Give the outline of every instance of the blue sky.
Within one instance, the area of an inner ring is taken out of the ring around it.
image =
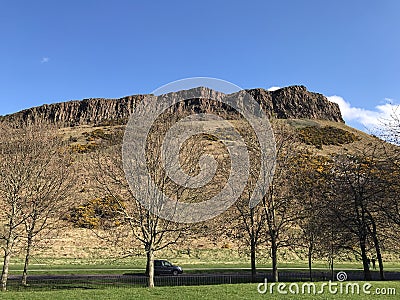
[[[341,0],[329,1],[313,0],[247,1],[124,1],[120,0],[110,1],[97,0],[43,1],[0,0],[0,115],[43,104],[93,97],[115,98],[133,94],[148,93],[169,82],[188,77],[203,76],[224,79],[244,88],[283,86],[298,84],[305,85],[309,90],[322,93],[341,104],[346,119],[351,125],[359,127],[387,113],[393,105],[400,102],[400,0]]]

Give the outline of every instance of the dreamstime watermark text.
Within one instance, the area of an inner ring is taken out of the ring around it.
[[[257,288],[258,293],[263,294],[308,294],[312,295],[321,294],[330,294],[337,295],[335,294],[352,295],[396,295],[396,288],[388,287],[380,287],[374,288],[372,284],[368,282],[363,283],[355,282],[345,282],[347,275],[345,272],[339,272],[337,275],[338,282],[331,281],[319,283],[307,282],[302,283],[294,282],[290,283],[280,282],[278,283],[274,282],[268,283],[267,278],[265,278],[264,282],[259,284]]]

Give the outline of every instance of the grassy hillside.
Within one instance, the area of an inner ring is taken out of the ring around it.
[[[87,168],[87,163],[90,159],[91,155],[106,144],[108,146],[121,143],[124,130],[124,125],[114,125],[104,124],[108,126],[91,126],[87,125],[60,129],[59,133],[68,144],[75,157],[77,163],[78,179],[79,184],[74,194],[77,204],[75,211],[79,207],[81,215],[88,215],[79,221],[73,218],[66,220],[66,229],[59,233],[57,238],[53,239],[50,246],[40,250],[37,254],[43,257],[72,257],[84,259],[90,257],[96,258],[108,256],[118,256],[118,249],[114,249],[104,240],[99,239],[94,233],[91,219],[95,218],[96,209],[106,209],[103,202],[103,207],[99,207],[92,203],[102,197],[93,188],[90,178],[90,172]],[[369,144],[377,142],[377,138],[350,127],[343,123],[323,120],[293,119],[281,119],[274,122],[289,125],[298,135],[302,145],[305,149],[324,156],[341,153],[353,153]],[[216,240],[210,239],[205,236],[193,236],[191,240],[181,243],[177,247],[184,250],[189,244],[192,249],[234,249],[237,253],[238,249],[237,241],[224,238],[220,238]],[[214,136],[204,136],[203,140],[211,151],[223,151]],[[217,121],[208,121],[201,124],[204,128],[210,127],[223,129],[224,123]],[[232,120],[239,130],[247,131],[247,125],[238,120]],[[297,260],[299,256],[290,254],[287,259]],[[138,254],[142,253],[138,244]]]

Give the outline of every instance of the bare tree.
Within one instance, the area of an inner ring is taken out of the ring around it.
[[[379,207],[386,217],[391,226],[400,226],[400,200],[398,196],[400,192],[400,150],[396,147],[388,147],[384,143],[383,148],[384,146],[387,150],[383,156],[382,154],[382,160],[379,166],[379,172],[380,178],[385,184],[385,195],[380,199],[379,203]]]
[[[35,156],[35,160],[30,165],[26,166],[29,170],[31,175],[27,183],[26,190],[23,196],[23,207],[22,207],[26,241],[25,248],[25,260],[22,281],[23,286],[27,284],[27,275],[31,252],[37,242],[39,242],[47,237],[54,231],[60,228],[62,219],[70,206],[68,201],[74,184],[74,173],[72,159],[67,149],[60,138],[49,128],[34,132],[34,137],[27,134],[26,138],[31,138],[30,143],[32,152]]]
[[[140,176],[140,171],[136,169],[126,175],[123,165],[121,150],[120,146],[105,145],[97,152],[92,154],[90,168],[95,186],[98,191],[114,199],[118,206],[117,224],[112,231],[108,231],[109,235],[105,232],[106,236],[99,234],[98,235],[109,240],[118,245],[118,240],[126,238],[128,233],[134,240],[139,242],[143,247],[146,254],[146,274],[148,277],[148,287],[154,287],[154,261],[155,253],[174,244],[183,237],[189,227],[187,224],[181,224],[161,218],[161,217],[142,205],[143,201],[151,199],[156,203],[162,203],[166,195],[174,196],[177,202],[188,195],[184,188],[177,188],[166,174],[160,161],[160,148],[161,136],[155,134],[148,138],[149,144],[147,153],[148,157],[137,157],[137,159],[147,159],[148,169],[152,176],[151,179],[163,193],[155,193],[154,190],[148,188],[148,184],[139,184],[134,187],[135,192],[133,192],[127,181],[125,176]],[[184,165],[190,161],[187,157],[180,162]],[[128,249],[125,254],[129,256],[129,251],[133,249]],[[193,149],[188,144],[186,149]],[[163,131],[167,129],[158,128],[158,130]],[[123,234],[117,236],[118,232]],[[142,198],[137,198],[137,195]]]
[[[390,222],[400,227],[400,201],[398,196],[400,189],[400,184],[398,179],[400,171],[400,152],[398,148],[392,147],[388,147],[382,140],[382,146],[389,150],[385,154],[386,166],[387,174],[386,178],[387,184],[387,196],[384,201],[381,202],[381,208]],[[391,113],[389,118],[381,121],[381,125],[377,130],[377,135],[387,142],[400,146],[400,106],[396,106]]]
[[[267,190],[262,200],[262,204],[266,220],[266,225],[267,239],[270,245],[272,264],[273,281],[279,281],[278,264],[278,249],[289,246],[294,241],[290,238],[291,232],[291,228],[294,223],[300,216],[297,212],[299,207],[296,203],[296,198],[293,192],[292,181],[291,179],[294,174],[295,170],[292,165],[292,159],[297,155],[296,151],[299,144],[296,139],[296,133],[287,125],[278,121],[272,124],[274,131],[276,143],[276,163],[275,174],[271,183],[271,170],[268,170],[263,176],[266,183]]]
[[[235,218],[230,224],[236,224],[235,226],[240,233],[239,236],[244,239],[245,243],[250,249],[250,262],[252,281],[255,282],[257,273],[256,266],[256,261],[257,249],[259,245],[265,241],[265,222],[266,220],[264,210],[262,205],[258,205],[254,207],[249,207],[249,201],[251,198],[251,194],[252,193],[248,192],[248,197],[244,197],[244,202],[242,198],[234,203],[237,210],[239,218],[235,214]]]
[[[326,227],[327,219],[327,213],[322,199],[327,198],[331,174],[331,163],[328,157],[319,155],[308,150],[304,150],[297,155],[292,161],[292,165],[296,170],[292,178],[294,183],[293,187],[293,191],[296,195],[299,206],[298,212],[299,217],[296,223],[301,230],[300,235],[294,246],[300,246],[307,249],[308,264],[310,280],[312,280],[312,266],[313,258],[317,252],[319,256],[324,252],[321,246],[326,231],[331,231]]]
[[[387,141],[397,145],[400,145],[400,106],[398,106],[393,109],[389,118],[385,120],[382,120],[380,129],[378,129],[378,135]]]
[[[400,192],[400,186],[399,182],[394,182],[395,177],[389,179],[389,182],[386,197],[380,201],[380,207],[382,211],[386,216],[389,221],[389,223],[398,228],[400,227],[400,200],[398,196]],[[396,170],[393,170],[392,174],[398,174],[399,170],[397,166]]]
[[[20,129],[8,127],[2,123],[0,138],[0,175],[2,179],[0,183],[1,219],[7,223],[2,238],[5,242],[3,267],[1,281],[3,290],[7,289],[7,284],[9,265],[15,243],[19,240],[25,243],[25,265],[23,273],[23,284],[26,284],[26,279],[31,251],[35,241],[43,230],[53,227],[57,224],[57,216],[65,205],[65,195],[68,183],[70,161],[67,154],[63,151],[61,141],[56,134],[56,129],[40,127],[41,128],[25,127]]]
[[[29,150],[30,146],[23,137],[20,136],[21,132],[13,129],[2,124],[0,136],[0,175],[1,179],[0,183],[1,219],[5,223],[3,232],[1,237],[4,242],[3,250],[4,254],[1,282],[3,291],[7,290],[7,284],[10,260],[13,253],[15,244],[22,235],[21,225],[24,223],[24,217],[22,209],[23,205],[23,197],[26,184],[31,175],[29,171],[25,166],[34,160]]]
[[[332,202],[330,208],[335,214],[340,223],[355,237],[357,238],[362,259],[365,280],[370,280],[371,278],[368,254],[368,239],[371,238],[377,257],[379,263],[381,279],[384,279],[383,268],[383,263],[381,253],[380,231],[382,213],[378,204],[385,198],[387,185],[382,176],[385,162],[381,158],[383,153],[379,143],[377,144],[372,144],[358,151],[354,154],[346,154],[338,155],[334,158],[335,168],[335,175],[333,187],[335,194],[336,201]]]
[[[261,189],[265,194],[273,175],[273,163],[270,157],[262,157],[267,155],[265,152],[264,155],[259,147],[257,136],[252,128],[244,122],[241,122],[240,130],[246,144],[249,157],[249,171],[247,184],[241,196],[234,204],[234,211],[228,211],[221,216],[229,220],[228,222],[231,226],[222,225],[221,231],[228,233],[232,230],[236,231],[235,238],[242,242],[250,254],[250,262],[252,281],[255,282],[257,273],[256,265],[258,248],[266,241],[266,217],[260,196],[259,196],[257,205],[254,205],[253,194],[259,180],[261,184]]]

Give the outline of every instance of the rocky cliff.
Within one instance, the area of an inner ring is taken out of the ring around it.
[[[39,106],[28,109],[9,115],[2,117],[2,120],[17,125],[33,125],[45,123],[48,124],[54,124],[63,127],[78,126],[88,124],[96,124],[108,121],[124,120],[128,118],[136,105],[137,101],[141,101],[144,97],[143,95],[135,95],[117,99],[106,99],[100,98],[86,99],[78,101],[72,101]]]
[[[246,90],[252,95],[254,99],[258,101],[269,115],[282,119],[288,119],[292,118],[297,119],[319,119],[340,122],[344,122],[339,107],[336,103],[330,102],[324,95],[308,91],[305,86],[290,86],[274,91],[267,91],[263,89],[258,89]]]
[[[97,98],[78,101],[72,101],[40,106],[21,111],[7,116],[1,117],[1,121],[10,122],[17,126],[41,124],[46,123],[55,124],[60,127],[66,127],[90,124],[101,124],[124,123],[135,108],[136,104],[143,99],[146,95],[134,95],[116,99],[105,99]],[[291,118],[322,119],[340,122],[344,122],[338,105],[327,100],[327,98],[321,94],[310,92],[303,86],[291,86],[274,91],[269,91],[262,89],[255,89],[247,90],[261,105],[269,116],[273,116],[277,118]]]

